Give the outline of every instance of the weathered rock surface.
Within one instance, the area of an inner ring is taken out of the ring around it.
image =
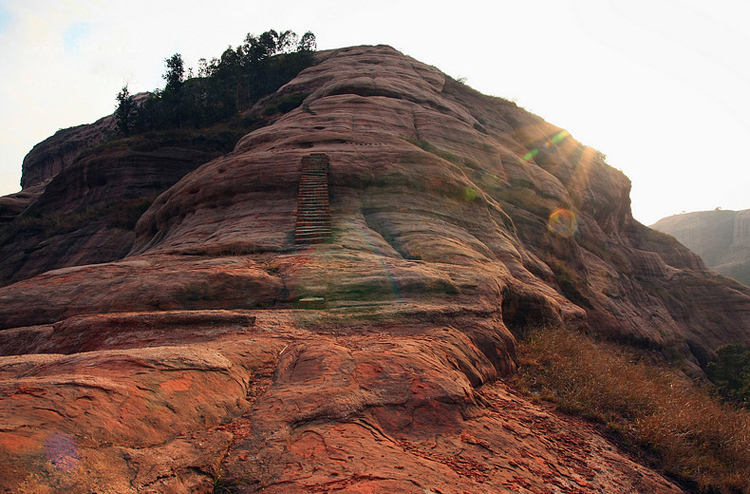
[[[325,153],[330,160],[329,189],[334,237],[331,248],[316,252],[311,262],[284,281],[293,300],[306,295],[322,295],[336,305],[403,296],[432,293],[479,310],[496,311],[505,303],[503,318],[509,324],[589,324],[592,330],[665,348],[675,348],[695,362],[729,341],[750,342],[750,290],[718,279],[699,258],[675,241],[636,223],[629,212],[630,181],[604,163],[598,153],[575,142],[565,132],[501,99],[485,97],[388,47],[343,49],[322,55],[323,60],[281,89],[281,93],[310,93],[304,104],[272,125],[247,135],[232,153],[200,168],[159,197],[137,226],[134,254],[153,253],[213,255],[219,252],[280,252],[293,248],[293,223],[301,160],[311,153]],[[567,234],[550,226],[550,216],[559,209],[572,210],[578,227]],[[707,331],[707,313],[723,327]]]
[[[671,216],[660,220],[651,227],[655,229],[671,235],[700,256],[709,267],[724,275],[735,279],[750,287],[750,210],[737,211],[725,210],[713,210],[715,211],[695,212]]]
[[[215,157],[216,153],[173,147],[161,147],[143,150],[112,146],[80,156],[44,185],[36,186],[36,194],[24,192],[0,199],[0,208],[11,199],[29,196],[22,204],[26,215],[19,219],[9,214],[10,220],[17,220],[0,231],[0,282],[18,281],[51,270],[68,266],[107,262],[123,258],[129,253],[135,239],[134,226],[138,218],[156,196],[192,170]]]
[[[156,198],[135,226],[132,248],[122,261],[57,268],[0,289],[0,466],[0,486],[10,492],[333,492],[477,493],[514,492],[682,492],[658,474],[634,463],[587,425],[558,415],[513,393],[500,379],[516,370],[516,342],[510,330],[537,325],[568,325],[683,357],[695,370],[723,343],[750,343],[750,289],[715,274],[694,254],[672,238],[636,223],[629,212],[629,180],[558,128],[504,100],[484,96],[387,46],[350,48],[317,54],[319,60],[275,95],[308,94],[303,104],[274,123],[245,136],[232,152],[196,168]],[[296,245],[295,237],[301,162],[313,153],[327,156],[331,238],[327,244]],[[112,196],[81,185],[85,172],[38,200],[52,210],[65,203]],[[324,300],[324,310],[299,310],[300,299]]]
[[[86,124],[60,130],[52,136],[36,145],[23,160],[21,185],[23,190],[36,186],[45,184],[70,165],[85,151],[98,144],[108,137],[115,129],[115,118],[110,115],[99,120],[92,124]]]
[[[197,492],[333,492],[537,492],[552,488],[581,492],[602,491],[672,493],[682,492],[665,479],[630,460],[583,423],[565,418],[527,401],[496,380],[497,371],[491,360],[466,335],[453,327],[404,316],[387,323],[330,319],[328,315],[304,311],[256,311],[251,319],[246,312],[196,311],[149,314],[100,315],[75,318],[49,328],[16,329],[16,341],[28,334],[29,349],[51,350],[50,340],[65,348],[88,333],[84,351],[0,357],[0,487],[6,492],[192,493]],[[452,318],[454,324],[489,323],[465,318]],[[37,337],[47,331],[52,339]]]
[[[0,197],[0,226],[13,221],[17,217],[43,193],[44,189],[44,185],[36,185],[20,192]]]
[[[85,124],[59,130],[54,135],[35,145],[24,159],[22,167],[21,187],[25,191],[32,188],[46,185],[49,181],[75,162],[84,152],[96,146],[110,137],[116,130],[116,120],[114,114],[102,118],[91,124]],[[135,103],[140,105],[148,97],[150,93],[139,93],[133,96]]]

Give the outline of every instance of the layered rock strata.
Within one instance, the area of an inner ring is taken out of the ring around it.
[[[115,120],[113,116],[107,116],[92,124],[86,124],[60,130],[50,137],[34,146],[25,158],[23,164],[21,185],[23,190],[47,183],[76,160],[83,152],[98,144],[110,136],[115,131]]]
[[[157,195],[195,168],[217,156],[213,153],[176,147],[158,147],[154,149],[136,149],[120,146],[100,149],[81,156],[47,183],[6,198],[0,198],[0,214],[4,203],[12,196],[20,206],[7,216],[9,220],[0,231],[0,284],[29,278],[37,274],[63,267],[107,262],[124,258],[133,246],[135,223]]]
[[[638,465],[585,424],[562,417],[514,393],[501,379],[516,372],[516,341],[511,330],[562,324],[681,358],[695,373],[721,344],[750,342],[750,289],[714,274],[698,257],[670,237],[634,222],[629,209],[630,180],[562,130],[504,100],[484,96],[389,47],[351,47],[317,54],[318,63],[281,88],[276,96],[307,95],[300,107],[244,137],[232,152],[195,168],[157,197],[137,223],[130,252],[120,261],[51,270],[0,289],[0,346],[6,356],[0,358],[0,486],[19,493],[53,490],[112,492],[380,492],[681,492],[659,474]],[[326,155],[331,232],[325,244],[296,242],[303,160]],[[299,310],[301,300],[325,300],[323,310]]]

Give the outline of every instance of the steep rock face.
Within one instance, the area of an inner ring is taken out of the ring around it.
[[[176,147],[156,147],[149,149],[133,149],[124,147],[108,148],[105,152],[92,154],[79,160],[65,173],[60,175],[46,187],[44,195],[36,202],[35,207],[41,214],[64,210],[77,210],[107,201],[116,200],[120,201],[152,195],[166,189],[190,171],[215,157],[218,153],[213,153]]]
[[[271,256],[285,287],[285,304],[307,296],[323,296],[333,308],[435,297],[441,301],[488,313],[501,313],[506,325],[568,324],[681,353],[696,364],[721,345],[734,341],[748,343],[749,290],[717,279],[696,256],[676,242],[636,223],[629,214],[629,179],[606,165],[597,152],[582,146],[561,130],[503,100],[486,97],[385,46],[339,50],[320,54],[320,62],[283,87],[277,96],[300,93],[309,94],[302,106],[240,140],[234,152],[200,167],[159,197],[137,225],[132,256],[161,254],[203,256],[242,254]],[[309,252],[295,252],[294,233],[301,160],[312,153],[326,154],[331,165],[328,174],[333,242]],[[23,307],[34,306],[10,288],[3,317],[25,317]],[[52,307],[29,314],[29,323],[54,322]],[[703,311],[710,307],[722,329],[708,330]],[[50,191],[81,190],[80,180],[71,180],[63,187],[50,187]],[[222,299],[206,300],[207,307],[222,308]],[[58,205],[52,193],[39,204]]]
[[[91,124],[85,124],[59,130],[55,134],[34,146],[24,159],[22,166],[22,172],[21,185],[23,190],[45,185],[54,177],[74,163],[81,154],[111,137],[116,129],[116,120],[114,114],[102,118]],[[137,105],[142,104],[148,97],[150,93],[144,92],[133,95],[134,100]]]
[[[586,425],[560,417],[514,393],[498,379],[516,371],[516,343],[510,329],[564,324],[678,354],[695,367],[723,343],[750,342],[750,290],[713,274],[699,258],[670,237],[641,226],[629,215],[629,180],[562,130],[504,100],[487,97],[388,47],[354,47],[317,54],[318,62],[274,95],[307,94],[303,104],[274,123],[245,136],[231,153],[201,165],[158,196],[136,224],[132,248],[124,260],[97,265],[66,267],[0,288],[0,421],[1,486],[11,491],[38,492],[47,489],[107,492],[210,492],[217,488],[238,492],[538,492],[550,487],[571,492],[681,492],[664,478],[632,462]],[[297,246],[295,236],[301,164],[310,154],[327,157],[331,242]],[[64,196],[86,202],[82,174],[39,202],[54,210]],[[324,300],[324,311],[298,310],[299,300],[310,296]]]
[[[439,293],[479,310],[496,310],[506,300],[503,317],[508,322],[590,325],[592,330],[665,348],[676,348],[694,362],[728,341],[750,342],[748,290],[716,280],[697,256],[675,242],[634,222],[629,209],[630,180],[604,163],[599,154],[574,142],[565,132],[503,100],[485,97],[447,78],[441,73],[386,48],[360,48],[324,54],[321,62],[281,89],[282,94],[310,93],[304,104],[267,128],[251,133],[238,143],[234,153],[202,167],[160,197],[139,223],[133,253],[210,254],[218,252],[282,251],[293,248],[293,222],[301,159],[311,153],[324,153],[330,159],[329,188],[334,235],[333,246],[320,251],[286,283],[292,299],[310,295],[324,296],[334,303],[345,304],[411,295],[423,286],[423,293]],[[704,318],[692,318],[708,308],[716,306],[727,329],[706,330]],[[552,215],[561,210],[574,212],[553,224]],[[720,309],[725,300],[733,300],[725,312]],[[520,314],[518,307],[535,307]]]
[[[23,160],[21,185],[23,190],[46,183],[74,162],[81,153],[106,139],[115,130],[115,118],[110,115],[99,120],[92,124],[86,124],[60,130],[52,136],[36,145]]]
[[[735,279],[746,285],[750,286],[750,210],[737,211],[725,210],[713,210],[715,211],[696,212],[671,216],[660,220],[651,227],[673,236],[683,244],[699,255],[709,267],[724,275]]]
[[[106,262],[123,258],[131,250],[135,237],[133,230],[137,219],[157,195],[196,167],[216,157],[216,153],[173,147],[157,147],[153,149],[138,149],[111,146],[95,152],[89,152],[80,156],[46,184],[36,186],[37,194],[19,193],[30,196],[24,204],[25,215],[21,218],[14,217],[0,232],[0,282],[25,279],[41,273],[63,267]]]

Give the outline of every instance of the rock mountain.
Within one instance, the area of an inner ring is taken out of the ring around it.
[[[724,275],[735,279],[750,287],[750,210],[736,211],[718,209],[713,211],[698,212],[676,215],[661,219],[651,227],[659,231],[672,235],[683,244],[699,255],[709,267]]]
[[[99,146],[97,123],[40,143],[24,164],[23,192],[0,200],[0,276],[0,377],[0,490],[7,492],[260,492],[445,493],[548,492],[682,492],[676,485],[628,457],[584,423],[556,414],[516,393],[503,380],[517,370],[515,331],[548,324],[571,327],[680,358],[696,373],[722,344],[750,342],[750,289],[714,273],[701,259],[671,237],[637,223],[630,214],[630,180],[563,130],[507,101],[482,94],[387,46],[364,46],[316,53],[316,62],[258,106],[296,97],[303,103],[243,137],[228,154],[208,146],[131,146],[126,139]]]

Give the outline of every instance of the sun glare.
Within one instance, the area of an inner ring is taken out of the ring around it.
[[[576,232],[578,228],[578,223],[575,212],[569,210],[560,208],[555,211],[549,216],[548,223],[548,227],[549,231],[566,238],[572,237]]]

